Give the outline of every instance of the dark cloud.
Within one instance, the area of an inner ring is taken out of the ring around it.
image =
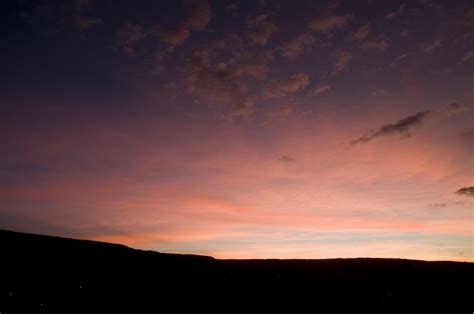
[[[474,129],[465,131],[459,133],[459,138],[462,142],[462,143],[466,145],[466,147],[471,147],[471,150],[474,149]]]
[[[443,109],[442,110],[441,114],[444,114],[448,116],[458,114],[467,110],[467,106],[463,104],[455,102],[453,102],[449,104]]]
[[[445,208],[449,205],[446,203],[435,203],[433,204],[429,204],[428,207],[435,208]]]
[[[280,157],[278,160],[285,163],[292,163],[296,162],[296,159],[293,158],[285,155],[285,156]]]
[[[464,196],[474,197],[474,186],[468,186],[470,187],[466,187],[460,188],[460,189],[456,191],[456,194]]]
[[[411,135],[410,131],[414,127],[421,125],[425,119],[431,115],[433,111],[423,111],[417,113],[413,115],[400,120],[395,123],[382,126],[379,130],[375,131],[369,132],[369,134],[363,136],[351,142],[352,144],[365,143],[375,138],[389,135],[398,134],[402,135],[402,137],[410,137]]]
[[[458,114],[467,110],[466,106],[457,102],[453,102],[439,109],[419,112],[413,115],[400,120],[393,124],[384,125],[376,131],[370,131],[363,136],[355,140],[351,141],[351,144],[356,144],[369,142],[375,138],[388,135],[399,134],[404,138],[411,137],[411,130],[415,127],[420,126],[427,119],[433,117],[442,118],[446,118],[453,115]]]

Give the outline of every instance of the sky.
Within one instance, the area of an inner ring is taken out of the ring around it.
[[[309,258],[388,257],[433,260],[474,261],[474,6],[471,1],[341,1],[234,1],[178,0],[174,1],[72,0],[7,0],[1,2],[0,65],[3,74],[0,79],[0,228],[19,231],[112,242],[163,252],[205,254],[220,258]]]

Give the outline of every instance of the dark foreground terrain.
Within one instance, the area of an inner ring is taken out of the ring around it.
[[[348,312],[372,311],[401,313],[420,312],[472,313],[474,309],[474,263],[432,262],[396,259],[339,259],[317,260],[217,260],[211,257],[201,256],[166,254],[131,249],[121,245],[27,234],[0,230],[0,313],[179,313],[186,310],[227,313],[284,310],[291,313],[299,312],[322,313],[339,311]]]

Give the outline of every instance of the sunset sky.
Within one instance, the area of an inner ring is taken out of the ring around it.
[[[434,260],[474,261],[474,6],[471,1],[293,1],[225,1],[9,0],[1,2],[0,63],[3,75],[0,80],[0,229],[106,241],[165,252],[205,254],[221,258],[284,258],[395,257]]]

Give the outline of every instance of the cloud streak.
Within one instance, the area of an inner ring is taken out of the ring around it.
[[[310,83],[309,76],[305,73],[296,73],[287,78],[275,80],[270,81],[267,87],[264,91],[264,95],[271,98],[279,98],[284,96],[288,93],[295,93],[305,89]]]
[[[289,58],[294,58],[298,56],[306,50],[309,50],[309,48],[319,43],[319,40],[312,35],[311,32],[306,32],[299,35],[292,40],[284,44],[279,48],[283,56]]]
[[[355,140],[351,141],[351,145],[352,144],[366,143],[376,138],[396,134],[400,134],[403,138],[411,136],[411,129],[422,124],[423,121],[433,113],[430,111],[423,111],[407,117],[396,122],[392,124],[383,125],[381,128],[376,131],[372,131],[365,135]]]
[[[364,135],[350,142],[352,144],[366,143],[376,138],[388,136],[397,134],[402,136],[400,138],[409,138],[413,129],[420,126],[428,119],[434,117],[443,118],[460,113],[467,110],[466,106],[457,102],[453,102],[440,109],[434,110],[421,111],[415,114],[402,119],[392,124],[385,124],[376,131],[371,130]]]
[[[463,196],[474,197],[474,186],[468,186],[470,187],[466,187],[460,188],[460,189],[456,191],[456,194]]]
[[[343,15],[332,15],[318,18],[311,21],[307,26],[312,30],[320,33],[327,34],[336,29],[341,28],[349,23],[352,18],[352,14],[347,14]]]

